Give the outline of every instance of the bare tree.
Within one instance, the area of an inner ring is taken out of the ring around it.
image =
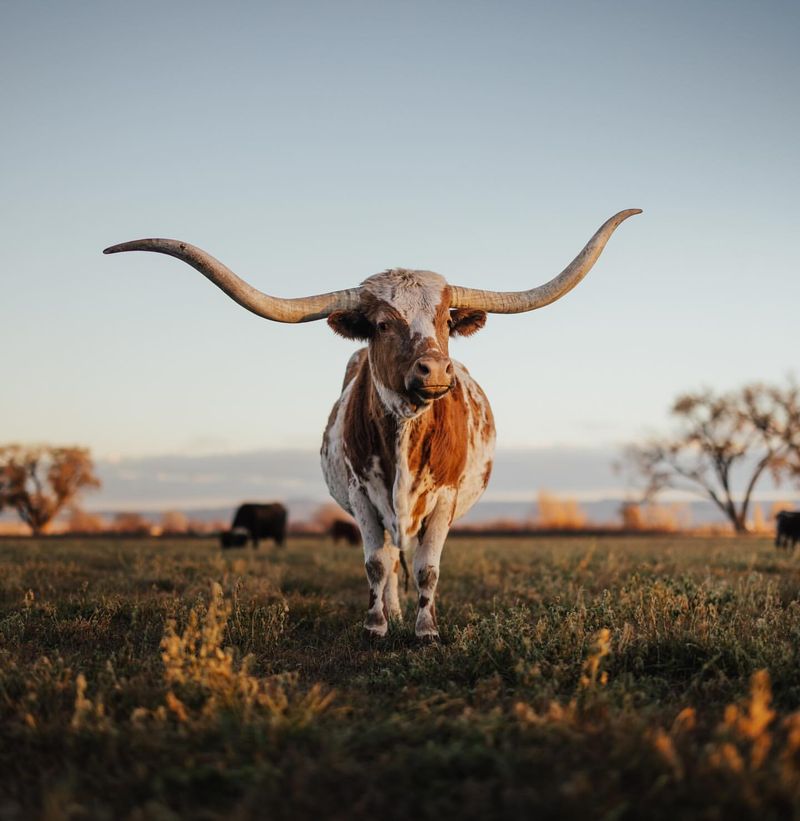
[[[711,500],[728,519],[737,533],[746,532],[748,510],[755,487],[765,473],[771,473],[776,482],[792,468],[794,451],[800,453],[800,414],[798,410],[798,387],[792,384],[787,388],[755,384],[727,394],[716,394],[710,390],[678,396],[670,411],[678,421],[678,431],[671,437],[652,439],[642,444],[628,447],[623,462],[644,485],[643,498],[648,501],[667,488],[685,490]],[[800,476],[800,459],[796,460]]]
[[[0,510],[6,507],[15,509],[23,521],[30,527],[33,534],[38,535],[63,508],[74,500],[82,489],[100,487],[100,482],[94,472],[94,468],[88,449],[76,447],[34,446],[9,445],[0,447]]]

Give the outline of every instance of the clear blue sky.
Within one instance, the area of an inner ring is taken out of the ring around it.
[[[101,256],[103,246],[143,236],[173,236],[202,246],[264,290],[291,296],[349,286],[388,266],[430,267],[457,284],[515,289],[536,285],[560,271],[608,215],[637,206],[645,213],[623,224],[585,283],[558,304],[528,315],[491,318],[483,332],[451,349],[483,384],[495,408],[501,446],[609,445],[665,425],[665,409],[677,391],[704,385],[725,389],[753,379],[779,379],[798,368],[800,121],[800,5],[788,2],[632,2],[0,3],[0,233],[0,342],[3,352],[0,439],[88,444],[99,456],[316,446],[353,345],[334,337],[323,322],[301,327],[269,323],[246,313],[184,264],[156,255]]]

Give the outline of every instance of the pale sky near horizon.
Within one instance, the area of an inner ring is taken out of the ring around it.
[[[514,317],[492,316],[481,333],[450,348],[481,382],[493,405],[502,447],[609,446],[667,426],[666,409],[677,392],[706,385],[720,389],[797,374],[800,136],[800,5],[787,2],[631,2],[80,3],[0,2],[0,103],[3,149],[0,153],[0,336],[3,364],[0,440],[86,444],[100,457],[317,446],[353,344],[334,337],[323,322],[297,327],[266,322],[242,310],[188,266],[157,254],[101,255],[103,246],[143,236],[171,236],[202,246],[263,290],[288,297],[349,286],[393,265],[434,269],[454,283],[513,290],[537,285],[559,272],[607,217],[624,207],[645,209],[620,227],[587,280],[561,301],[541,311]]]

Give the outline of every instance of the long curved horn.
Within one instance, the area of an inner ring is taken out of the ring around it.
[[[589,241],[581,252],[563,272],[545,284],[527,291],[511,292],[492,291],[451,286],[451,308],[476,308],[492,313],[520,313],[543,307],[559,299],[575,287],[588,273],[600,255],[615,229],[628,217],[641,213],[641,209],[629,209],[618,213],[605,222]]]
[[[299,298],[286,299],[270,296],[254,288],[235,274],[222,263],[201,249],[186,243],[170,239],[151,238],[131,241],[106,248],[102,253],[109,254],[130,251],[148,251],[170,255],[187,263],[196,269],[243,307],[262,317],[279,322],[296,323],[318,320],[326,317],[334,311],[352,309],[358,304],[360,289],[356,288]]]

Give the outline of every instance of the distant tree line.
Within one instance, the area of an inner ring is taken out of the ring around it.
[[[709,389],[678,395],[670,410],[676,424],[673,433],[629,445],[617,466],[640,490],[640,504],[651,505],[665,490],[682,490],[712,501],[737,533],[746,533],[754,490],[763,476],[772,476],[776,484],[788,480],[800,484],[800,387],[791,380],[784,386],[751,383],[737,390],[719,393]],[[13,508],[35,536],[40,534],[64,510],[70,509],[70,531],[97,532],[105,529],[99,517],[81,511],[76,503],[80,492],[101,487],[88,449],[80,447],[33,446],[13,445],[0,446],[0,511]],[[580,529],[587,519],[574,501],[557,499],[543,491],[539,500],[540,525]],[[110,530],[129,534],[151,532],[151,525],[138,513],[119,513]],[[159,529],[168,535],[196,530],[183,513],[167,512]],[[637,504],[628,503],[620,509],[624,526],[635,530],[645,525]],[[331,516],[330,506],[324,506],[317,514],[311,528],[325,529]]]

